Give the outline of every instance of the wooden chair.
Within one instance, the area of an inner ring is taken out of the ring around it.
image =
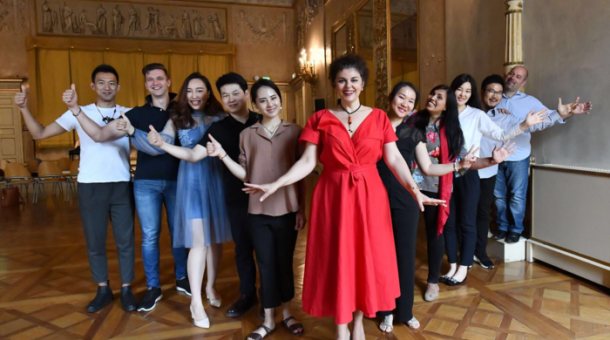
[[[6,184],[5,175],[4,171],[6,167],[6,166],[9,162],[3,159],[1,160],[0,161],[0,185],[5,184]]]
[[[33,159],[29,161],[28,162],[27,168],[30,173],[31,173],[33,177],[36,177],[38,172],[38,168],[39,164],[37,159]]]
[[[69,194],[64,195],[63,183],[66,183],[66,179],[58,165],[53,162],[45,161],[39,165],[38,172],[37,184],[35,187],[35,195],[37,200],[40,188],[42,188],[43,193],[46,194],[45,184],[49,183],[53,184],[52,190],[52,194],[58,193],[64,196],[65,201],[69,200]]]
[[[62,172],[65,171],[67,171],[66,172],[70,170],[70,165],[71,167],[72,162],[69,158],[65,157],[60,159],[56,162],[59,168]]]
[[[29,194],[29,186],[31,183],[34,187],[34,192],[33,203],[37,202],[36,201],[36,188],[37,188],[35,180],[32,177],[29,171],[25,168],[24,164],[16,163],[7,163],[5,170],[5,176],[6,186],[9,187],[16,186],[20,189],[25,186],[26,192],[25,197],[20,194],[20,198],[25,202]]]

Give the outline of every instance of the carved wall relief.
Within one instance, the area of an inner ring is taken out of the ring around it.
[[[320,9],[323,5],[322,0],[304,0],[305,3],[304,6],[298,5],[296,10],[297,16],[296,30],[297,40],[297,44],[298,50],[305,48],[304,38],[306,35],[307,31],[313,20],[319,13]]]
[[[271,44],[287,44],[290,40],[289,28],[287,24],[287,13],[283,12],[275,15],[266,13],[255,14],[240,10],[234,17],[234,22],[236,42],[252,44],[258,44],[262,43]]]
[[[0,34],[13,34],[24,35],[28,33],[29,27],[27,17],[27,5],[24,0],[0,0]]]
[[[387,111],[389,107],[388,92],[389,94],[389,83],[388,56],[389,52],[388,39],[388,0],[373,0],[374,42],[373,42],[374,62],[376,66],[375,73],[375,101],[376,107]]]
[[[346,23],[347,31],[347,53],[351,54],[356,53],[356,34],[355,15],[352,13],[347,19]]]
[[[227,21],[225,8],[162,6],[150,6],[138,4],[128,4],[104,1],[71,1],[37,0],[37,33],[44,34],[90,36],[95,35],[100,36],[148,38],[164,38],[188,40],[212,41],[227,42],[226,29]]]

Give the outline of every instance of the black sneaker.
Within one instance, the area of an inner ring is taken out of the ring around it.
[[[237,301],[232,305],[229,308],[226,313],[226,317],[238,317],[242,315],[248,311],[252,307],[258,304],[258,300],[255,295],[253,297],[249,297],[245,295],[241,295]]]
[[[494,264],[493,263],[486,254],[484,254],[479,257],[475,255],[474,257],[474,261],[479,264],[482,268],[487,269],[492,269],[494,268]]]
[[[137,308],[137,302],[135,297],[132,292],[131,286],[123,286],[121,289],[120,298],[122,307],[124,311],[128,312],[135,311]]]
[[[520,240],[520,236],[522,236],[518,233],[513,232],[509,232],[508,235],[505,240],[506,243],[516,243]]]
[[[188,296],[192,296],[191,291],[190,284],[187,277],[185,277],[181,279],[176,281],[176,287],[177,291],[185,293]]]
[[[499,230],[494,236],[495,239],[498,240],[502,240],[506,238],[507,234],[507,232],[505,231]]]
[[[91,301],[87,307],[87,313],[93,313],[97,312],[105,307],[113,301],[113,295],[112,291],[108,285],[104,286],[98,286],[97,292],[95,298]]]
[[[151,311],[156,307],[156,303],[161,300],[162,296],[161,289],[157,287],[149,287],[144,297],[138,305],[137,311],[141,312],[142,311]]]

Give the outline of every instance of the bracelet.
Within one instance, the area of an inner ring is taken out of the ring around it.
[[[418,190],[420,189],[416,186],[413,186],[412,188],[412,192],[416,192],[414,191]]]
[[[457,172],[459,171],[457,167],[457,161],[453,163],[454,167],[454,171]]]
[[[228,153],[225,153],[225,155],[221,157],[218,158],[221,160],[222,160],[228,156]]]
[[[135,135],[136,130],[134,127],[134,132],[131,134],[128,133],[130,132],[127,132],[127,136],[130,138],[133,138]]]
[[[80,106],[79,108],[79,112],[76,114],[73,113],[73,116],[76,117],[81,113],[82,113],[82,110]]]

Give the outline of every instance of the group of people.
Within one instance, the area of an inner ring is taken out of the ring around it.
[[[91,87],[97,94],[96,103],[80,107],[74,85],[62,95],[69,110],[47,127],[38,123],[28,109],[25,89],[14,98],[34,139],[43,139],[76,129],[81,142],[81,160],[78,178],[78,198],[91,271],[99,290],[86,311],[96,313],[114,300],[108,281],[106,246],[107,223],[110,216],[122,280],[120,299],[124,311],[151,311],[162,298],[159,270],[159,243],[162,209],[165,205],[175,266],[176,289],[191,296],[190,312],[196,327],[210,328],[202,297],[204,272],[207,268],[206,297],[210,306],[219,308],[223,301],[214,286],[224,243],[234,240],[240,298],[227,309],[226,316],[239,317],[257,304],[255,253],[259,272],[262,325],[246,338],[260,340],[275,330],[275,309],[281,306],[283,325],[296,337],[306,331],[290,312],[294,291],[293,257],[298,233],[305,225],[305,177],[321,162],[324,166],[313,193],[309,219],[302,302],[303,310],[314,317],[334,316],[339,340],[350,339],[349,322],[353,320],[352,339],[364,339],[363,317],[381,316],[380,330],[391,333],[395,320],[417,329],[420,323],[413,315],[416,237],[420,211],[424,211],[428,248],[428,286],[423,298],[433,302],[439,295],[439,281],[450,286],[462,284],[474,259],[486,269],[494,266],[485,253],[492,200],[498,208],[499,239],[514,243],[523,229],[531,133],[563,122],[575,114],[589,113],[591,103],[559,103],[556,111],[548,111],[538,100],[519,91],[528,79],[525,67],[515,67],[505,79],[495,74],[482,81],[482,102],[475,81],[469,74],[460,75],[449,85],[438,85],[429,92],[424,109],[415,112],[420,96],[414,84],[399,82],[389,94],[390,112],[363,106],[358,99],[369,78],[365,60],[351,53],[331,62],[329,79],[339,101],[336,106],[313,113],[304,128],[281,119],[282,97],[279,88],[270,80],[260,79],[249,89],[244,77],[232,72],[221,76],[215,83],[223,104],[215,97],[209,80],[198,72],[186,77],[178,94],[169,93],[171,79],[163,64],[148,64],[142,69],[148,94],[145,105],[131,109],[117,105],[114,98],[120,89],[118,72],[110,65],[100,65],[93,71]],[[134,199],[142,230],[142,255],[148,289],[140,302],[135,299],[130,285],[134,278]],[[129,164],[129,143],[137,149],[137,164],[132,187]],[[446,252],[450,270],[441,276],[441,265]],[[248,110],[248,99],[259,113]]]

